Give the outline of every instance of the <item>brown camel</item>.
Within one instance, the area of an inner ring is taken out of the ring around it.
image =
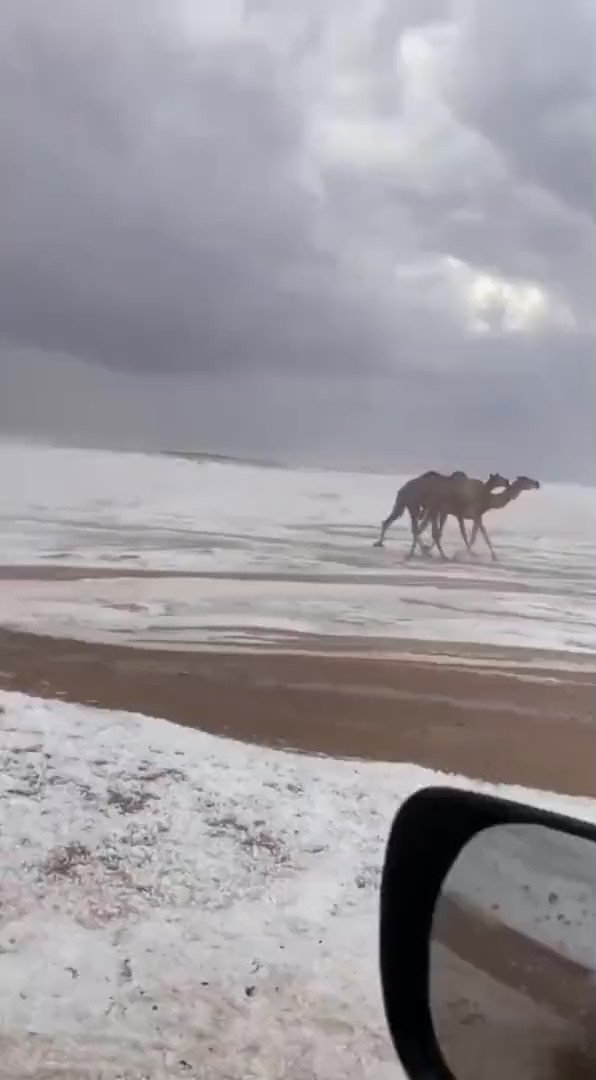
[[[453,473],[449,476],[432,470],[410,480],[398,490],[392,510],[388,516],[382,523],[379,537],[373,546],[382,547],[386,531],[393,522],[402,516],[406,509],[409,513],[412,527],[413,543],[411,554],[418,543],[424,554],[425,550],[420,540],[417,524],[423,512],[429,504],[429,500],[438,499],[440,494],[444,494],[448,485],[456,479],[465,480],[467,475],[460,471]]]
[[[419,519],[417,525],[418,537],[428,523],[432,524],[433,543],[438,549],[442,559],[446,559],[441,543],[442,534],[447,515],[452,514],[456,518],[468,552],[472,554],[464,524],[465,519],[476,521],[481,514],[492,491],[498,487],[508,488],[509,480],[497,473],[492,473],[486,481],[465,477],[459,477],[453,480],[450,486],[442,492],[437,492],[431,497],[423,515]]]
[[[497,557],[482,519],[484,514],[490,510],[502,508],[518,497],[522,491],[537,490],[541,487],[539,482],[527,476],[518,476],[511,484],[496,474],[483,486],[483,490],[475,500],[471,487],[464,487],[454,491],[452,500],[446,500],[440,508],[436,506],[427,510],[418,523],[418,536],[430,521],[433,527],[433,541],[436,534],[440,540],[446,519],[449,514],[473,521],[473,526],[468,548],[470,552],[480,531],[489,549],[492,559],[496,561]],[[503,486],[504,490],[500,492],[493,492],[492,487]],[[440,547],[441,557],[445,557]]]

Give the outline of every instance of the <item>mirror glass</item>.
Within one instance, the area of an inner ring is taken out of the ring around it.
[[[430,969],[430,1000],[434,1028],[444,1059],[458,1080],[596,1080],[596,843],[538,825],[513,825],[494,826],[477,834],[461,852],[445,881],[434,912]]]

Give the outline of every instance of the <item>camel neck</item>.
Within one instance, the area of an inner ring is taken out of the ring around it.
[[[514,483],[502,491],[490,494],[488,503],[490,509],[501,508],[505,506],[519,495],[520,490]]]

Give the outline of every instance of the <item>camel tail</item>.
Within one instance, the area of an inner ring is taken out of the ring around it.
[[[379,547],[383,546],[384,537],[387,530],[394,522],[402,516],[408,505],[407,492],[405,489],[409,486],[405,484],[405,488],[400,489],[397,493],[392,510],[386,519],[382,523],[379,537],[374,546]]]
[[[406,508],[406,502],[402,497],[400,492],[398,492],[391,512],[386,520],[388,524],[391,524],[402,516]]]
[[[406,503],[401,496],[401,492],[398,492],[391,512],[386,519],[382,522],[380,534],[378,539],[373,546],[378,547],[382,547],[386,531],[393,522],[402,516],[406,507]]]

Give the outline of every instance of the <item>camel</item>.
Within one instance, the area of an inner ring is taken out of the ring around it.
[[[482,520],[484,514],[490,510],[502,508],[518,497],[522,491],[537,490],[541,487],[539,482],[527,476],[518,476],[511,484],[495,473],[476,495],[469,484],[454,489],[450,497],[446,498],[440,506],[438,502],[427,509],[418,522],[417,531],[419,536],[430,522],[433,528],[433,539],[439,549],[442,559],[445,556],[440,545],[440,540],[447,516],[452,513],[455,517],[474,521],[468,548],[471,554],[479,530],[489,549],[493,561],[497,561],[497,556]],[[500,492],[493,492],[492,487],[501,486],[505,489]]]
[[[440,474],[434,471],[429,471],[409,481],[398,491],[391,514],[382,522],[380,535],[374,546],[383,547],[384,537],[388,527],[407,509],[410,515],[412,532],[412,544],[406,558],[411,558],[418,545],[424,555],[429,555],[431,549],[424,546],[420,538],[422,530],[438,515],[440,516],[445,505],[455,505],[456,492],[459,503],[463,507],[486,497],[486,493],[495,487],[508,485],[508,481],[498,474],[492,474],[486,482],[468,477],[463,471],[456,471],[449,475]],[[457,518],[461,534],[469,551],[470,547],[464,523],[464,516],[457,509],[454,513]],[[440,551],[442,558],[446,558],[441,546],[441,529],[433,527],[433,541]],[[424,525],[419,527],[424,517]]]
[[[410,480],[398,490],[392,510],[388,516],[382,523],[379,537],[374,546],[382,548],[386,531],[394,521],[401,517],[406,509],[409,513],[411,522],[412,532],[414,538],[411,553],[415,550],[416,544],[425,553],[424,547],[419,539],[419,532],[417,524],[423,512],[429,504],[429,500],[439,496],[453,480],[458,479],[462,480],[467,479],[466,474],[460,471],[455,472],[448,476],[432,470]]]
[[[491,473],[486,481],[470,478],[464,475],[456,478],[447,490],[435,492],[429,499],[428,503],[418,520],[417,531],[419,536],[430,523],[433,527],[433,543],[427,551],[429,555],[433,545],[437,546],[442,559],[446,558],[440,543],[447,516],[452,515],[456,517],[468,552],[472,554],[471,547],[463,523],[465,519],[475,521],[483,513],[487,501],[494,489],[500,487],[509,488],[509,480],[498,473]]]

